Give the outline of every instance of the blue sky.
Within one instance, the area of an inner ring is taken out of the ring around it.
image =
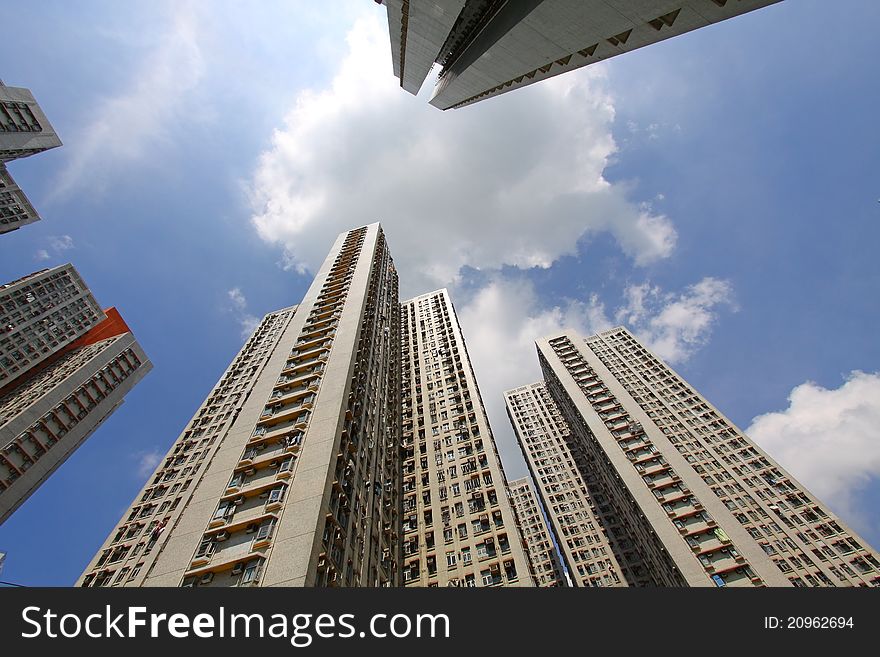
[[[532,340],[566,325],[590,332],[624,321],[707,397],[875,545],[880,545],[880,350],[875,329],[880,319],[880,213],[878,43],[870,31],[852,28],[880,20],[880,8],[868,0],[836,2],[833,14],[818,0],[788,1],[468,108],[442,113],[427,105],[430,84],[415,98],[401,91],[392,75],[383,7],[366,1],[313,2],[45,2],[17,6],[13,27],[0,42],[1,77],[8,85],[30,87],[66,145],[9,166],[45,219],[0,239],[0,281],[71,260],[102,304],[118,306],[155,366],[124,404],[0,529],[0,551],[9,552],[2,579],[30,585],[72,584],[228,363],[255,317],[298,301],[338,231],[379,220],[384,224],[408,296],[446,285],[453,295],[509,478],[526,473],[503,412],[501,391],[539,378]]]

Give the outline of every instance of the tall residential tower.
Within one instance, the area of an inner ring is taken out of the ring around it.
[[[399,583],[400,475],[400,416],[399,309],[396,272],[380,225],[374,224],[339,235],[301,304],[266,316],[81,577],[80,585],[175,586],[213,585],[218,586],[392,586]]]
[[[576,468],[619,563],[623,581],[633,585],[742,586],[880,586],[880,555],[667,365],[648,350],[626,328],[618,327],[584,339],[570,331],[538,340],[539,359],[553,404],[547,398],[541,403],[551,416],[557,407],[571,432],[567,441],[583,452],[584,458],[561,462],[569,476]],[[534,451],[522,424],[517,432],[526,452]],[[567,525],[562,517],[553,527]]]
[[[401,312],[403,383],[403,521],[404,583],[411,586],[532,586],[528,565],[505,486],[506,480],[455,311],[447,291],[442,289],[403,302]]]
[[[571,582],[575,587],[621,586],[626,584],[620,574],[622,570],[616,552],[607,532],[616,530],[612,517],[599,518],[608,511],[601,494],[593,496],[588,490],[585,480],[593,478],[587,472],[585,455],[582,448],[571,439],[571,433],[543,383],[536,383],[504,392],[507,412],[522,452],[547,514]],[[644,569],[644,565],[632,563],[631,568]]]
[[[7,162],[28,156],[60,146],[61,142],[45,115],[28,89],[5,86],[0,81],[0,234],[10,232],[30,223],[38,221],[40,217],[24,193],[15,182],[5,166]]]
[[[508,490],[521,533],[535,584],[540,587],[559,587],[566,586],[566,579],[559,558],[543,516],[540,505],[527,476],[520,479],[508,482]]]
[[[435,63],[443,68],[429,103],[441,109],[458,108],[563,73],[773,4],[779,0],[588,0],[378,0],[386,5],[394,73],[405,90],[416,94]]]
[[[399,304],[397,273],[381,226],[377,223],[340,234],[300,305],[268,314],[180,436],[79,579],[81,586],[398,586],[405,584],[530,585],[528,570],[504,485],[505,481],[452,306],[444,290]]]
[[[75,269],[69,264],[38,272],[0,287],[0,524],[66,460],[123,401],[125,396],[151,368],[150,362],[115,308],[102,311]]]

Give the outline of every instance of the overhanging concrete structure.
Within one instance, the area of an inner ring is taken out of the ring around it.
[[[441,109],[457,108],[705,26],[776,3],[781,0],[384,0],[387,9],[394,71],[404,89],[416,95],[435,62],[443,67],[429,103]]]

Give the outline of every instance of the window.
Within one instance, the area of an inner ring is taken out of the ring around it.
[[[230,500],[231,501],[222,501],[214,515],[214,519],[226,519],[234,513],[235,507],[234,503]]]
[[[239,585],[248,585],[255,581],[258,575],[260,562],[259,560],[252,560],[246,564]]]
[[[210,557],[213,553],[215,548],[215,544],[213,538],[207,538],[203,539],[196,553],[195,557]]]
[[[260,525],[259,529],[255,538],[256,541],[260,541],[268,539],[271,535],[272,531],[274,527],[275,519],[270,519],[265,521]]]
[[[457,563],[457,554],[454,552],[447,552],[446,554],[447,566],[451,568],[456,567]]]

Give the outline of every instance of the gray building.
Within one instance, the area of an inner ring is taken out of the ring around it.
[[[114,307],[103,312],[71,264],[32,274],[0,288],[0,522],[5,521],[95,430],[122,403],[125,396],[151,368],[151,363]]]
[[[374,224],[340,234],[301,303],[265,318],[80,578],[81,586],[394,586],[400,583],[400,411],[399,314],[397,275],[381,226]]]
[[[60,146],[61,142],[45,115],[28,89],[5,86],[0,81],[0,234],[12,231],[41,219],[23,192],[15,182],[6,167],[6,163]]]
[[[528,562],[506,490],[506,479],[457,317],[448,292],[444,288],[403,302],[401,310],[403,430],[403,579],[407,586],[532,586]]]
[[[504,488],[504,476],[448,295],[440,291],[400,304],[397,273],[382,228],[376,223],[340,234],[300,304],[266,316],[78,579],[80,586],[353,586],[448,585],[457,577],[461,585],[530,585],[528,567]],[[466,528],[447,541],[443,523],[450,513]],[[445,553],[455,553],[454,563],[435,568]],[[439,444],[427,462],[428,435]],[[426,327],[416,332],[414,321]]]
[[[519,526],[534,582],[538,587],[562,587],[567,585],[560,560],[546,524],[537,498],[527,476],[513,481],[509,481],[507,485],[510,497]]]
[[[535,383],[504,392],[507,412],[519,445],[543,504],[572,585],[576,587],[625,586],[626,582],[622,578],[620,561],[627,559],[634,568],[635,553],[622,551],[617,554],[608,532],[617,528],[601,494],[589,491],[585,481],[592,478],[588,471],[584,450],[573,440],[568,426],[543,383]]]
[[[537,341],[539,359],[553,404],[543,402],[547,409],[558,408],[583,459],[573,459],[616,556],[623,580],[630,585],[721,586],[880,586],[880,555],[693,388],[621,326],[584,339],[569,331]]]
[[[193,495],[246,403],[250,400],[252,387],[264,372],[296,310],[296,306],[268,314],[258,326],[170,448],[168,452],[87,567],[79,580],[81,586],[142,586],[154,573],[155,562],[164,553],[173,529],[179,525],[182,515],[191,503],[198,505],[199,498]],[[179,556],[184,569],[192,552]],[[291,463],[287,463],[283,471],[279,466],[276,474],[289,472]],[[238,575],[245,575],[243,564]],[[166,549],[175,550],[175,542]]]
[[[107,317],[71,263],[33,273],[0,287],[0,384],[1,388],[58,352],[107,318]]]
[[[394,75],[400,79],[401,87],[413,94],[417,93],[434,64],[443,67],[429,103],[441,109],[457,108],[488,98],[772,4],[778,0],[381,0],[387,9]]]

